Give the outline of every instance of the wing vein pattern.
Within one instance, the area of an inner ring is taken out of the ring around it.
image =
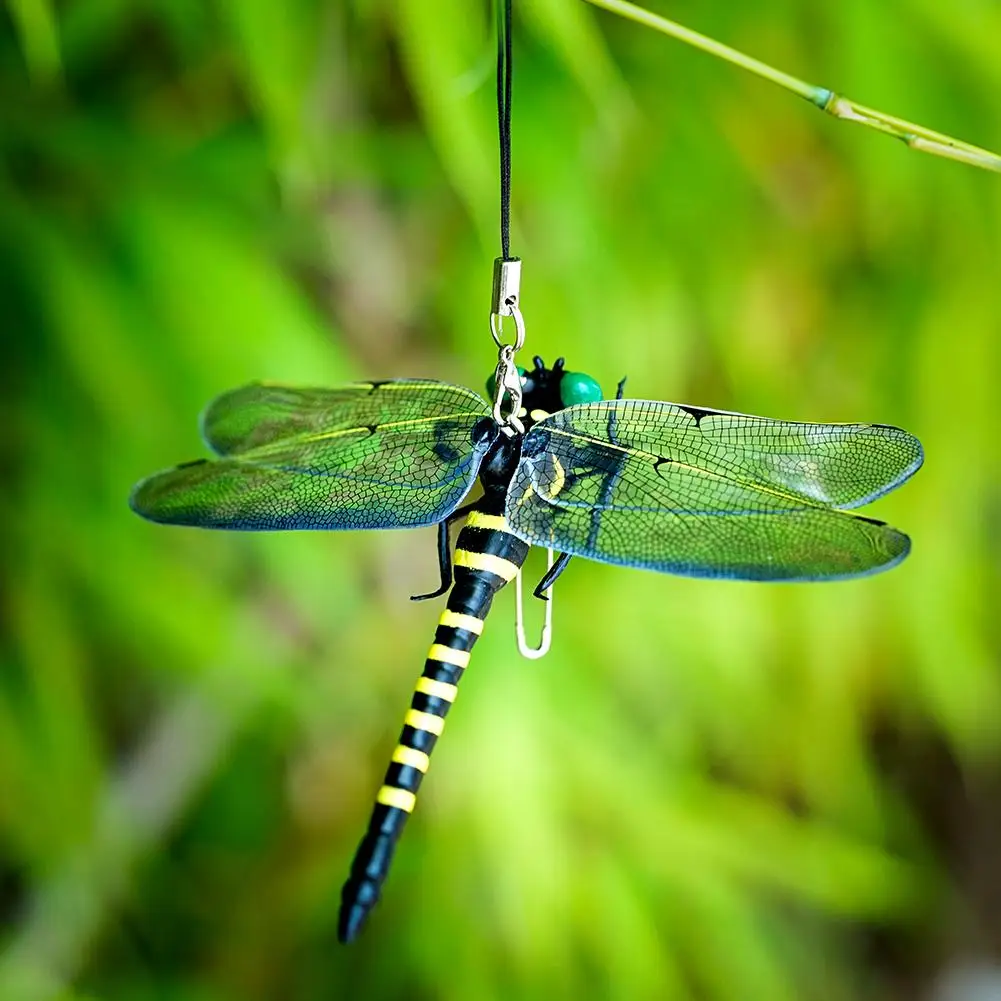
[[[898,428],[885,425],[795,423],[653,401],[617,400],[569,407],[546,418],[528,432],[507,500],[507,518],[513,529],[527,541],[597,560],[690,576],[767,580],[813,580],[855,576],[887,568],[903,559],[910,547],[907,536],[878,521],[846,513],[895,488],[919,468],[923,456],[917,439]]]
[[[316,389],[254,384],[223,395],[211,403],[201,419],[204,440],[220,458],[191,463],[154,475],[138,484],[131,497],[132,508],[149,520],[211,528],[255,530],[399,528],[434,524],[452,512],[473,483],[493,435],[481,425],[490,412],[486,401],[468,389],[429,380],[403,380],[394,382],[357,384],[337,389]]]

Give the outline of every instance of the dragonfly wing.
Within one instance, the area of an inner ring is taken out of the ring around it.
[[[909,538],[883,523],[834,509],[861,504],[900,483],[920,465],[921,451],[917,441],[898,429],[873,425],[803,425],[644,401],[624,400],[570,407],[540,422],[525,437],[521,460],[508,492],[507,517],[513,529],[527,541],[606,562],[691,576],[767,580],[814,580],[856,576],[893,566],[908,554]]]
[[[618,442],[622,446],[687,463],[717,474],[781,490],[825,506],[847,509],[862,506],[900,485],[920,467],[924,456],[918,440],[900,428],[875,424],[822,424],[793,422],[654,401],[618,400],[570,407],[549,417],[542,426],[598,440]]]
[[[153,521],[210,528],[251,530],[401,528],[435,524],[454,510],[474,482],[481,462],[498,432],[485,413],[422,417],[302,434],[244,450],[218,460],[193,462],[152,476],[135,486],[130,502],[134,511]]]
[[[431,380],[399,380],[384,382],[358,383],[336,388],[309,388],[255,383],[224,393],[209,404],[201,418],[202,433],[207,445],[218,455],[234,455],[282,440],[308,435],[409,420],[437,417],[458,417],[465,414],[479,418],[489,413],[489,406],[478,394],[466,388]]]

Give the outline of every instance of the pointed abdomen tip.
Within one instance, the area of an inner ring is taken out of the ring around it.
[[[342,906],[338,921],[338,941],[343,944],[351,944],[358,936],[364,927],[370,908],[358,903]]]

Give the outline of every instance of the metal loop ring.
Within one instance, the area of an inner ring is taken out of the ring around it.
[[[506,346],[502,339],[503,331],[503,315],[495,313],[490,313],[490,324],[491,334],[497,346],[501,348],[509,345],[516,353],[523,347],[525,339],[525,324],[520,310],[515,304],[510,307],[510,315],[514,318],[516,329],[516,335],[514,343]]]

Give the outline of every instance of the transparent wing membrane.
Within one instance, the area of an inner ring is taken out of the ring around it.
[[[219,455],[234,455],[277,441],[322,433],[410,420],[438,417],[458,418],[465,414],[478,418],[489,414],[489,406],[478,394],[465,388],[431,380],[400,380],[378,383],[359,383],[337,388],[304,388],[256,383],[220,395],[208,405],[201,418],[202,433],[207,445]]]
[[[434,524],[452,512],[474,481],[481,461],[493,438],[492,425],[481,423],[489,412],[486,402],[467,390],[441,383],[414,382],[350,387],[343,390],[300,390],[283,387],[250,386],[225,395],[210,406],[203,421],[206,437],[226,458],[186,464],[143,480],[134,490],[130,502],[136,512],[153,521],[211,528],[252,530],[398,528]]]
[[[815,580],[854,576],[890,567],[908,554],[909,539],[889,526],[837,510],[862,505],[902,483],[919,467],[923,456],[916,438],[889,426],[801,424],[648,401],[623,400],[569,407],[542,421],[526,435],[521,460],[509,492],[506,514],[511,525],[525,540],[601,561],[692,576],[769,580]]]

